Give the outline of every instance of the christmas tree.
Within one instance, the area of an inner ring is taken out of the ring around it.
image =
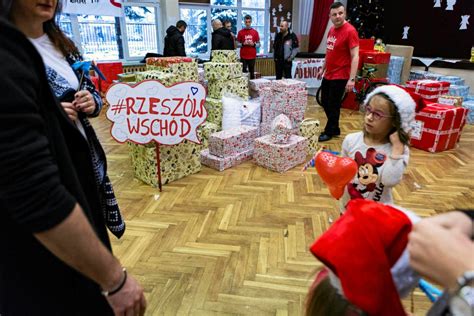
[[[384,39],[384,26],[383,22],[384,10],[384,0],[348,0],[347,16],[349,21],[358,31],[360,38],[370,38],[372,37]]]

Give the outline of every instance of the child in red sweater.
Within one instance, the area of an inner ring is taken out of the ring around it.
[[[241,29],[238,33],[237,38],[238,47],[240,47],[240,53],[241,61],[243,65],[243,72],[250,72],[250,79],[255,79],[254,71],[255,67],[256,52],[256,48],[260,46],[260,40],[259,35],[257,31],[251,27],[252,18],[249,14],[244,17],[245,24],[245,28]]]

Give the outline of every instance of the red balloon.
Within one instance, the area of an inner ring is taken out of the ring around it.
[[[328,152],[322,152],[317,155],[315,162],[315,167],[322,180],[328,187],[331,194],[334,198],[339,199],[343,195],[344,189],[349,182],[353,179],[357,172],[358,168],[357,163],[353,159],[346,157],[342,158]]]

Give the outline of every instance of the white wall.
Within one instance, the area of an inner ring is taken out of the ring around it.
[[[177,0],[160,0],[161,8],[162,25],[164,32],[171,25],[175,25],[177,21],[178,21],[180,16],[179,11],[179,4]]]

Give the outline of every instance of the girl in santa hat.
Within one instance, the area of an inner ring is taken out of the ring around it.
[[[407,166],[409,158],[409,134],[415,113],[415,102],[407,91],[397,86],[391,85],[386,85],[377,88],[368,95],[365,101],[365,113],[363,130],[346,136],[342,145],[342,155],[354,159],[358,165],[358,172],[353,181],[349,183],[342,198],[343,209],[350,199],[359,198],[368,199],[385,203],[393,203],[392,188],[401,181],[404,171]]]

